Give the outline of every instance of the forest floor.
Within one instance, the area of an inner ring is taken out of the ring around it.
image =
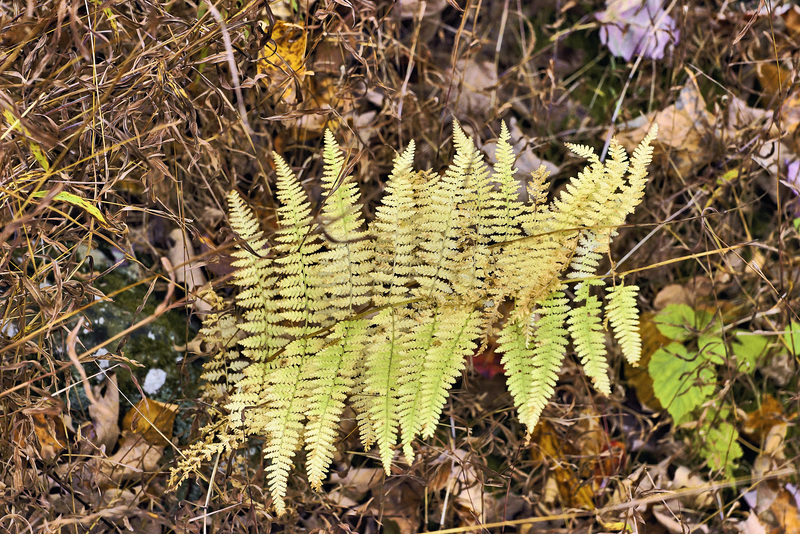
[[[741,532],[746,534],[800,532],[800,491],[798,487],[800,310],[800,129],[800,7],[771,2],[480,0],[260,0],[87,2],[46,0],[0,2],[0,529],[6,532],[509,532]],[[275,229],[274,150],[297,172],[313,202],[319,203],[322,134],[333,130],[373,219],[396,153],[415,140],[417,168],[440,171],[451,161],[454,118],[491,160],[503,120],[509,128],[521,179],[545,164],[555,196],[583,164],[564,144],[590,145],[604,156],[613,134],[630,152],[654,122],[660,127],[644,201],[612,244],[613,270],[639,288],[644,357],[636,368],[611,349],[612,395],[596,393],[575,357],[565,359],[554,396],[532,436],[519,423],[492,343],[472,356],[446,404],[436,437],[414,442],[416,461],[385,474],[374,454],[361,449],[347,415],[331,478],[314,492],[299,468],[290,482],[285,516],[275,516],[257,436],[239,454],[211,460],[176,488],[169,485],[170,471],[210,416],[199,378],[206,357],[198,343],[203,301],[195,294],[207,281],[229,299],[234,237],[227,223],[226,194],[236,189],[256,211],[269,237]]]

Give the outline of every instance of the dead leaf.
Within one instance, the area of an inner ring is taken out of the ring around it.
[[[381,483],[384,478],[384,470],[379,468],[355,467],[347,470],[344,474],[337,472],[332,472],[329,477],[329,483],[338,484],[341,486],[340,492],[346,497],[354,500],[359,501],[370,491],[372,487]]]
[[[786,94],[788,88],[792,82],[792,75],[790,71],[771,61],[769,62],[759,62],[756,67],[756,74],[763,91],[764,104],[773,104],[778,102],[782,95]]]
[[[305,77],[306,71],[304,66],[307,42],[307,29],[301,25],[277,20],[272,27],[272,39],[261,52],[257,66],[258,74],[266,74],[266,84],[270,92],[275,92],[278,101],[282,101],[287,104],[295,104],[298,100],[296,88]],[[262,27],[266,27],[262,22]]]
[[[685,466],[677,466],[670,485],[671,489],[682,490],[695,490],[709,487],[708,482]],[[680,499],[684,504],[697,509],[704,509],[712,505],[714,501],[714,497],[712,492],[707,490],[698,492],[693,491]]]
[[[760,365],[759,369],[762,374],[773,381],[780,387],[785,387],[792,379],[795,374],[797,365],[793,356],[784,351],[779,353],[767,359],[767,361]]]
[[[491,108],[491,98],[490,91],[497,86],[499,80],[496,67],[493,63],[470,58],[458,60],[455,66],[453,76],[459,83],[457,90],[455,102],[455,115],[460,116],[467,116],[477,120],[485,116]]]
[[[760,518],[775,527],[771,532],[779,533],[796,533],[800,532],[800,512],[793,496],[785,489],[781,489],[769,509],[768,513],[761,514]]]
[[[97,459],[101,464],[101,472],[111,484],[118,484],[122,481],[139,477],[146,473],[155,473],[159,468],[164,448],[152,445],[145,440],[142,435],[123,429],[119,447],[115,454],[106,459]]]
[[[119,422],[119,390],[117,386],[117,378],[115,373],[109,372],[105,383],[93,386],[92,389],[97,402],[89,406],[88,410],[93,424],[93,430],[90,434],[90,440],[95,446],[103,448],[108,453],[113,450],[120,433]]]
[[[445,469],[438,471],[438,476],[432,479],[428,486],[433,491],[446,490],[452,497],[462,513],[460,514],[467,524],[480,524],[485,522],[485,513],[484,506],[490,497],[483,490],[483,485],[476,470],[469,460],[469,452],[460,449],[456,449],[440,456],[433,463],[445,466]]]
[[[661,310],[671,304],[683,304],[690,305],[692,301],[690,293],[683,285],[677,284],[669,284],[660,290],[656,295],[653,301],[653,307],[657,310]]]
[[[175,228],[170,232],[169,237],[173,245],[169,248],[167,256],[175,270],[175,278],[178,283],[183,284],[188,295],[196,295],[201,289],[207,285],[207,280],[195,257],[194,248],[187,232],[180,228]],[[211,309],[211,304],[200,297],[194,296],[193,307],[197,314],[207,314]]]
[[[145,398],[140,401],[134,409],[129,410],[123,420],[122,428],[124,432],[129,431],[137,433],[150,443],[157,446],[162,446],[168,444],[172,438],[172,429],[179,406],[172,404],[168,404]]]
[[[29,416],[37,442],[39,456],[44,460],[50,460],[56,457],[60,451],[66,447],[67,440],[66,433],[66,428],[60,413],[55,413],[49,408],[44,410],[36,409],[24,410],[24,413]]]
[[[768,534],[765,528],[759,520],[756,514],[751,511],[748,515],[747,519],[743,522],[736,526],[741,534]]]
[[[659,112],[631,121],[620,127],[620,132],[617,138],[629,150],[633,150],[649,130],[653,122],[658,124],[659,131],[655,155],[672,173],[682,177],[688,177],[696,169],[706,164],[713,155],[708,149],[714,118],[706,109],[706,102],[693,75],[679,94],[676,103]]]
[[[686,518],[687,516],[680,508],[674,500],[670,502],[653,506],[651,512],[658,522],[662,526],[671,534],[705,533],[709,532],[708,526],[701,523],[698,519],[698,524],[694,525],[688,522]]]
[[[748,414],[742,431],[747,437],[760,444],[760,451],[753,463],[754,474],[759,477],[774,469],[779,464],[784,463],[786,457],[784,452],[789,425],[782,406],[780,402],[767,393],[762,399],[760,408]]]
[[[398,0],[395,9],[398,10],[399,18],[404,19],[413,18],[417,16],[420,11],[421,0]],[[447,0],[429,0],[426,4],[424,14],[423,16],[428,17],[436,15],[443,11],[447,5]]]
[[[578,472],[572,467],[567,459],[579,456],[581,452],[568,440],[563,439],[558,433],[553,425],[547,421],[542,421],[537,426],[531,436],[532,449],[534,461],[543,462],[550,466],[553,477],[546,482],[551,489],[543,497],[543,502],[551,505],[556,504],[555,500],[556,496],[552,490],[553,478],[558,491],[558,497],[563,506],[591,510],[595,509],[593,498],[594,494],[591,481],[580,477]]]

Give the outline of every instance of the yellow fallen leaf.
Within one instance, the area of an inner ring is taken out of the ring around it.
[[[33,140],[29,132],[13,114],[8,110],[4,110],[3,115],[9,125],[9,129],[16,130],[21,133],[33,156],[45,171],[49,171],[50,167],[49,163],[40,145]]]
[[[122,427],[123,431],[130,431],[142,435],[148,443],[158,446],[166,445],[172,438],[172,430],[178,406],[164,403],[149,399],[143,399],[124,416]]]
[[[108,223],[101,211],[95,206],[85,199],[69,192],[59,192],[54,196],[54,200],[66,202],[82,209],[91,215],[103,225],[108,227]],[[48,190],[40,190],[31,194],[31,198],[44,198],[49,192]]]
[[[558,490],[561,502],[567,506],[589,510],[594,510],[595,506],[593,501],[594,493],[591,481],[582,479],[578,473],[571,469],[566,457],[578,457],[579,451],[570,443],[565,443],[552,424],[546,421],[541,421],[534,430],[531,437],[532,447],[532,455],[535,461],[550,464]]]
[[[302,81],[306,73],[305,64],[305,58],[307,42],[307,31],[303,26],[282,21],[276,21],[272,28],[271,40],[261,52],[257,68],[258,73],[266,75],[267,79],[266,85],[270,91],[277,91],[278,99],[290,104],[297,102],[297,95],[295,89],[296,82]]]

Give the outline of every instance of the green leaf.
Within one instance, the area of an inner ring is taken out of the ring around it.
[[[787,346],[793,355],[797,355],[800,354],[800,325],[794,321],[792,321],[789,327],[788,332],[784,334],[784,340]]]
[[[769,341],[765,336],[757,335],[749,335],[745,332],[740,332],[733,342],[732,345],[733,352],[738,362],[738,370],[747,373],[754,373],[759,359],[766,353],[769,346]]]
[[[711,335],[700,335],[698,338],[698,349],[709,361],[717,365],[724,365],[728,355],[726,345],[723,339],[717,336]]]
[[[713,417],[709,418],[707,424],[698,429],[698,433],[702,441],[700,448],[700,453],[707,462],[710,470],[715,471],[724,471],[726,477],[730,478],[736,465],[736,461],[743,456],[743,451],[738,442],[739,436],[738,432],[734,426],[727,422],[714,421]]]
[[[66,202],[82,209],[97,219],[103,226],[108,226],[108,223],[100,210],[85,199],[74,194],[66,192],[58,192],[53,198],[53,200]],[[30,198],[44,198],[49,192],[48,190],[40,190],[31,194]]]
[[[698,354],[690,354],[681,343],[671,343],[666,347],[660,349],[653,353],[648,368],[649,373],[653,381],[653,390],[661,405],[665,407],[672,417],[677,425],[687,421],[690,413],[713,395],[715,388],[715,373],[702,353]]]
[[[667,306],[658,314],[654,320],[658,329],[664,336],[677,341],[684,341],[696,336],[698,332],[702,332],[707,329],[714,317],[709,313],[703,310],[695,310],[689,306],[684,304],[672,304]]]

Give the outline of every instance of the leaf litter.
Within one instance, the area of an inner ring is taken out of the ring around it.
[[[790,532],[800,527],[797,499],[797,278],[800,102],[795,82],[800,13],[796,6],[636,2],[381,2],[312,0],[265,3],[82,3],[52,1],[0,5],[2,74],[0,78],[0,391],[2,528],[10,532],[200,532],[204,526],[226,531],[351,531],[501,528],[626,531]],[[343,421],[336,475],[317,493],[300,477],[291,486],[294,514],[280,522],[271,515],[257,441],[237,456],[212,459],[189,484],[172,491],[165,480],[173,459],[221,405],[203,404],[187,370],[207,357],[201,341],[175,365],[187,387],[150,396],[133,382],[117,390],[142,355],[128,352],[127,338],[150,324],[143,301],[134,305],[131,331],[107,342],[115,370],[98,373],[97,347],[76,345],[75,362],[68,355],[68,335],[88,309],[127,293],[104,294],[97,286],[115,270],[136,266],[149,299],[185,318],[187,346],[198,328],[194,315],[210,312],[201,294],[207,283],[225,289],[232,235],[224,229],[224,197],[233,187],[244,193],[269,231],[274,230],[273,172],[267,154],[276,149],[304,178],[308,192],[318,191],[319,139],[325,127],[335,129],[372,213],[396,149],[415,139],[420,167],[439,170],[452,156],[442,150],[453,116],[491,153],[503,118],[512,127],[521,180],[542,161],[568,176],[574,164],[561,143],[594,143],[611,127],[626,144],[635,145],[652,122],[660,124],[659,156],[643,207],[621,237],[613,260],[635,253],[612,267],[642,288],[644,356],[638,369],[618,364],[614,391],[608,399],[592,391],[578,366],[568,361],[538,433],[526,444],[492,354],[477,354],[448,405],[435,439],[415,445],[415,462],[378,477],[374,452],[358,449],[350,421]],[[718,350],[680,379],[705,393],[677,423],[654,392],[650,358],[671,343],[681,343],[683,358],[701,355],[698,336],[663,337],[654,318],[671,303],[713,316]],[[702,430],[704,424],[725,428],[731,442]],[[113,257],[110,267],[97,267],[91,252]],[[728,444],[704,455],[713,439]],[[735,464],[730,460],[734,444],[743,450]]]

